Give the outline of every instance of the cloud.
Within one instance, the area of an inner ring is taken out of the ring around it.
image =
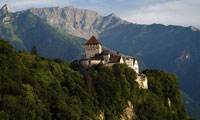
[[[189,26],[191,25],[196,26],[200,26],[200,17],[199,13],[200,9],[200,1],[198,0],[176,0],[178,1],[173,1],[165,3],[156,4],[141,8],[137,10],[134,10],[123,15],[121,16],[128,21],[135,22],[133,23],[146,24],[159,23],[167,25],[171,24],[178,25]]]

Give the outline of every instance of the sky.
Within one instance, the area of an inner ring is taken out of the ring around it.
[[[4,4],[8,4],[13,12],[18,11],[24,10],[30,8],[56,7],[59,6],[59,7],[74,6],[74,7],[88,9],[96,11],[100,14],[105,16],[109,14],[114,13],[121,18],[130,22],[138,24],[152,24],[154,23],[168,25],[194,26],[195,27],[200,28],[200,0],[0,0],[0,6],[3,6]]]

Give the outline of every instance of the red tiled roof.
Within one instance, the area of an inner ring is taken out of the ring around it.
[[[98,40],[93,36],[84,44],[87,45],[96,44],[100,44]]]
[[[105,55],[107,55],[111,52],[109,50],[105,50],[100,54]]]
[[[93,59],[98,60],[96,59],[102,60],[103,59],[101,54],[94,54],[96,55],[89,59]]]
[[[110,58],[109,63],[115,63],[120,62],[121,56],[112,55]]]

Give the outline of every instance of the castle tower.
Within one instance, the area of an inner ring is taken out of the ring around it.
[[[97,39],[93,36],[85,43],[85,49],[86,59],[90,58],[94,56],[96,55],[94,54],[100,54],[102,51],[102,46]]]

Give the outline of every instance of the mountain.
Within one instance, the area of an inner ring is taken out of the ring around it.
[[[132,56],[136,56],[142,58],[147,67],[159,69],[164,69],[169,72],[177,74],[179,78],[180,85],[182,90],[191,96],[193,99],[200,100],[199,94],[200,78],[199,73],[200,75],[200,53],[199,55],[200,47],[200,32],[198,29],[194,29],[194,27],[190,27],[172,26],[173,25],[165,26],[160,24],[146,25],[129,24],[127,25],[121,25],[101,33],[100,38],[101,43],[110,48],[117,51],[121,51],[124,54]]]
[[[37,46],[40,55],[48,57],[58,57],[62,59],[70,61],[84,55],[83,54],[83,44],[86,40],[69,35],[69,33],[80,37],[87,38],[92,35],[99,36],[102,43],[108,47],[121,52],[126,55],[135,56],[139,59],[143,60],[148,67],[167,70],[169,72],[178,74],[181,89],[192,97],[192,99],[199,100],[199,88],[198,86],[200,82],[199,72],[199,30],[193,27],[169,26],[165,26],[160,24],[146,25],[140,25],[129,23],[120,19],[120,18],[113,14],[104,17],[93,11],[71,7],[59,8],[33,8],[24,12],[10,13],[7,5],[0,10],[2,14],[0,17],[1,23],[0,36],[14,45],[15,49],[26,49],[30,52],[33,45]],[[50,23],[50,26],[44,22]]]
[[[179,77],[179,81],[181,89],[189,95],[181,94],[184,99],[184,104],[186,108],[187,113],[193,117],[199,120],[200,118],[199,114],[200,108],[199,103],[200,99],[199,95],[200,77],[200,53],[199,55],[200,49],[200,32],[197,28],[191,27],[171,26],[165,26],[160,24],[146,25],[141,25],[133,24],[131,25],[121,25],[112,29],[107,30],[100,35],[100,42],[105,45],[114,50],[119,51],[127,55],[133,56],[137,56],[137,57],[142,59],[147,67],[159,69],[164,69],[169,72],[174,73]],[[189,102],[186,98],[191,98],[191,102],[187,103]]]
[[[13,44],[16,50],[21,50],[25,49],[31,52],[31,48],[35,45],[37,47],[39,55],[51,58],[60,58],[64,60],[71,61],[78,58],[82,58],[84,55],[84,44],[86,40],[81,38],[76,37],[72,35],[65,33],[57,29],[52,27],[48,24],[46,23],[38,17],[27,11],[23,12],[12,13],[10,12],[6,12],[6,10],[9,10],[7,6],[4,6],[0,11],[0,13],[4,13],[0,15],[0,37]]]
[[[185,93],[183,91],[181,92],[182,96],[182,99],[186,110],[188,114],[197,120],[199,120],[200,118],[199,114],[200,112],[200,102],[192,100],[190,96],[189,96]]]
[[[148,67],[160,69],[164,69],[175,74],[179,75],[181,88],[194,99],[200,100],[199,94],[195,89],[199,89],[200,81],[198,62],[200,58],[200,55],[198,54],[199,48],[200,31],[196,28],[192,27],[185,27],[169,25],[170,26],[165,26],[160,24],[144,25],[133,24],[122,20],[120,18],[113,14],[104,17],[98,14],[97,12],[85,9],[80,9],[71,6],[63,8],[56,7],[46,8],[32,8],[27,11],[29,11],[41,18],[48,23],[64,32],[72,34],[80,37],[87,38],[93,35],[99,36],[101,42],[103,45],[116,51],[119,51],[126,55],[132,56],[136,56],[138,59],[142,59],[146,65]]]
[[[12,46],[5,41],[0,40],[0,95],[1,93],[0,102],[0,120],[25,120],[29,119],[34,120],[126,120],[175,120],[192,120],[186,113],[182,103],[178,81],[176,75],[170,74],[164,71],[158,70],[153,70],[149,69],[143,72],[149,77],[149,89],[139,89],[139,85],[136,81],[136,75],[135,71],[124,64],[116,64],[112,66],[112,68],[100,64],[85,74],[80,73],[71,69],[70,64],[59,59],[48,59],[34,54],[30,54],[26,51],[15,51]]]
[[[61,8],[57,7],[43,8],[32,8],[27,11],[29,11],[41,18],[46,22],[55,27],[56,28],[58,28],[63,31],[76,36],[87,39],[94,35],[95,35],[97,38],[99,34],[104,31],[117,26],[121,24],[129,24],[129,23],[123,20],[122,20],[114,14],[111,14],[107,16],[102,16],[97,13],[97,12],[85,9],[80,9],[69,6],[70,7]]]
[[[0,16],[6,14],[7,13],[11,13],[10,8],[6,3],[1,9],[0,12]]]

